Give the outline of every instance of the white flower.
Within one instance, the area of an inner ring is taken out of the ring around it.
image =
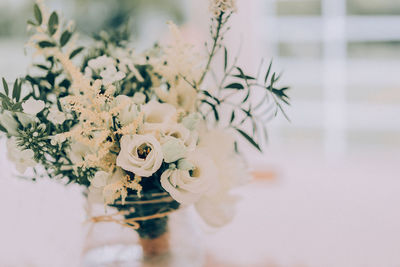
[[[218,16],[223,12],[225,13],[230,12],[235,12],[237,11],[236,0],[210,0],[209,8],[212,13],[217,17]]]
[[[121,71],[117,71],[116,67],[114,66],[107,66],[106,69],[100,72],[100,76],[102,77],[103,83],[106,86],[118,81],[119,81],[125,78],[125,73]]]
[[[167,163],[171,163],[176,161],[184,157],[186,153],[186,147],[182,140],[173,137],[169,137],[167,141],[162,145],[164,160]]]
[[[74,165],[82,165],[85,159],[85,156],[93,150],[95,148],[90,148],[90,147],[82,143],[72,140],[72,142],[70,146],[70,150],[68,151],[68,155],[70,159]]]
[[[142,110],[144,113],[144,121],[145,131],[155,131],[153,130],[159,131],[165,128],[172,123],[176,122],[176,111],[175,107],[169,104],[165,103],[160,103],[153,100],[148,103],[142,106]]]
[[[102,77],[103,83],[106,87],[107,86],[115,82],[122,80],[126,76],[124,72],[120,71],[117,70],[114,59],[105,55],[92,59],[88,62],[88,66],[94,70],[96,71],[100,71],[100,76]],[[90,69],[85,70],[85,74],[88,78],[89,77],[93,74],[92,73]]]
[[[146,95],[141,92],[136,92],[133,97],[133,102],[136,104],[141,105],[139,104],[144,104],[146,100]]]
[[[207,224],[214,227],[221,227],[232,221],[234,217],[236,208],[236,203],[239,201],[239,197],[226,193],[217,194],[212,197],[202,197],[199,201],[195,203],[195,207],[198,213]]]
[[[215,166],[208,156],[199,150],[190,154],[186,160],[192,164],[193,168],[192,170],[170,169],[166,170],[161,176],[161,184],[166,191],[177,201],[183,204],[190,204],[197,201],[206,194],[213,192],[213,189],[216,185],[218,172]]]
[[[150,176],[154,173],[159,169],[161,165],[163,160],[163,156],[162,149],[160,144],[154,136],[147,134],[149,135],[137,135],[123,136],[120,141],[121,149],[116,161],[116,165],[127,171],[129,171],[137,175],[142,177],[146,177]]]
[[[138,114],[137,108],[133,101],[133,99],[125,95],[118,95],[115,99],[115,105],[123,108],[120,111],[118,116],[120,123],[124,126],[132,122],[137,118]]]
[[[200,216],[209,224],[216,227],[222,226],[231,221],[234,215],[235,208],[238,197],[230,194],[229,191],[233,188],[242,184],[249,180],[249,176],[243,162],[234,152],[234,140],[231,135],[221,131],[215,130],[204,133],[201,137],[198,146],[199,147],[206,150],[209,156],[217,166],[218,170],[217,178],[218,182],[218,185],[214,193],[203,196],[195,205],[196,208]]]
[[[192,113],[182,119],[182,124],[188,129],[192,131],[196,129],[198,126],[201,119],[201,117],[199,113]]]
[[[90,183],[89,190],[88,199],[90,202],[103,203],[111,203],[114,201],[114,197],[115,193],[110,190],[106,190],[106,186],[120,182],[122,178],[125,174],[119,167],[115,172],[111,174],[103,171],[98,171],[93,178],[90,179]]]
[[[109,66],[113,66],[114,64],[114,60],[110,57],[106,57],[108,56],[104,55],[88,61],[88,66],[95,70],[104,69]]]
[[[19,135],[17,130],[19,125],[17,121],[14,119],[13,114],[12,112],[6,110],[1,114],[0,115],[0,124],[7,130],[8,134],[15,136]]]
[[[17,144],[16,139],[15,137],[11,137],[11,138],[7,140],[7,155],[8,159],[14,163],[15,163],[16,167],[17,170],[22,174],[24,174],[27,168],[36,166],[36,161],[32,158],[34,158],[34,154],[33,150],[29,149],[21,150],[21,149]]]
[[[56,124],[61,124],[65,121],[66,117],[64,113],[58,110],[59,109],[55,106],[54,106],[49,109],[49,113],[47,117],[47,119],[53,123],[53,124],[58,125]]]
[[[187,149],[187,151],[193,151],[195,150],[198,139],[198,132],[188,130],[185,126],[181,125],[183,124],[173,123],[175,124],[170,124],[165,127],[162,131],[162,134],[167,137],[166,140],[168,140],[168,137],[173,137],[182,140],[185,145]],[[164,142],[163,139],[162,142]]]
[[[30,98],[22,104],[23,112],[31,115],[35,115],[44,109],[45,105],[45,103],[41,100],[36,100],[32,98]]]

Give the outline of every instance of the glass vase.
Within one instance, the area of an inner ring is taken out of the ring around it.
[[[204,251],[199,228],[196,225],[196,217],[191,207],[183,207],[173,201],[163,201],[163,197],[159,198],[150,197],[150,198],[133,199],[128,198],[124,204],[117,201],[113,207],[107,207],[105,216],[105,207],[99,204],[95,205],[91,204],[89,208],[91,218],[101,218],[101,220],[89,220],[87,227],[87,236],[82,258],[82,266],[87,267],[112,266],[130,267],[159,266],[173,267],[180,266],[204,266]],[[120,214],[118,219],[111,214]]]

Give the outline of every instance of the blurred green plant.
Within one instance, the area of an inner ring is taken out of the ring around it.
[[[76,22],[80,31],[86,34],[98,33],[102,30],[109,31],[128,26],[129,31],[137,36],[141,34],[140,30],[148,17],[153,14],[156,16],[163,16],[163,20],[172,20],[179,24],[185,20],[183,6],[181,0],[116,0],[112,1],[104,0],[72,0],[68,1],[56,0],[46,0],[46,3],[50,6],[63,11],[68,17],[72,17]],[[30,16],[32,1],[26,0],[22,3],[16,4],[10,1],[0,3],[0,37],[22,37],[26,35],[26,21],[14,19],[20,17],[26,17]]]

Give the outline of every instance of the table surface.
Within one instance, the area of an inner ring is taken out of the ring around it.
[[[323,162],[318,156],[300,151],[273,157],[263,168],[277,171],[278,175],[277,179],[258,179],[237,191],[242,197],[235,221],[226,227],[205,235],[209,266],[352,266],[400,266],[400,214],[398,210],[400,181],[400,170],[398,164],[398,154],[386,154],[370,156],[363,155],[338,162],[329,163]],[[74,186],[65,187],[52,181],[40,181],[35,184],[11,176],[8,163],[2,154],[0,160],[2,171],[0,182],[0,208],[2,215],[0,222],[0,266],[78,266],[83,242],[84,200],[78,187]]]

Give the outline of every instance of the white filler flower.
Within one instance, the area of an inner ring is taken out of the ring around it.
[[[149,177],[159,169],[163,161],[163,154],[162,149],[160,144],[154,136],[150,135],[126,135],[121,138],[120,144],[121,146],[121,150],[117,158],[116,162],[118,166],[127,171],[129,171],[139,176],[144,177]]]
[[[11,137],[11,138],[7,140],[7,155],[8,159],[14,163],[15,163],[17,171],[21,173],[22,174],[24,174],[27,168],[36,166],[36,162],[33,158],[34,154],[33,150],[29,149],[21,150],[21,149],[17,144],[16,139],[15,137]]]
[[[49,121],[51,121],[53,124],[58,125],[56,124],[61,124],[65,121],[66,117],[64,113],[58,110],[59,109],[55,106],[53,106],[53,107],[49,109],[49,113],[47,117]]]
[[[216,167],[206,154],[200,151],[195,151],[185,160],[193,165],[192,170],[170,169],[166,170],[161,176],[161,184],[166,191],[177,201],[183,204],[190,204],[197,201],[205,194],[209,193],[215,185],[218,173]]]
[[[45,103],[41,100],[36,100],[32,98],[30,98],[22,104],[23,112],[31,115],[35,115],[44,109],[45,105]]]

